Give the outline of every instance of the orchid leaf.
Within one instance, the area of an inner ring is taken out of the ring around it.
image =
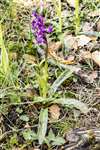
[[[72,107],[79,109],[82,113],[86,114],[89,110],[87,104],[84,103],[76,99],[66,98],[58,98],[60,99],[56,99],[52,102],[55,103],[62,104],[63,106]]]
[[[73,73],[73,70],[66,70],[62,73],[61,74],[55,81],[52,85],[49,92],[49,95],[53,95],[57,90],[60,85],[67,79],[71,77]]]
[[[47,129],[48,117],[48,109],[42,109],[40,113],[39,120],[38,133],[38,138],[39,144],[42,144],[45,138],[46,133]]]

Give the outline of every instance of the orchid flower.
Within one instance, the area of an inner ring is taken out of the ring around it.
[[[37,42],[39,45],[43,44],[47,44],[47,39],[46,35],[52,32],[53,30],[52,26],[50,25],[48,28],[46,27],[44,17],[36,12],[33,12],[32,15],[33,18],[32,23],[32,31],[35,37]]]

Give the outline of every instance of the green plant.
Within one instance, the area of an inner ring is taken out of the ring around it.
[[[48,109],[47,108],[45,109],[41,109],[39,117],[39,123],[38,128],[38,132],[37,135],[38,133],[38,138],[39,144],[42,144],[44,141],[47,129],[48,119]]]
[[[79,9],[79,0],[75,0],[75,33],[78,34],[80,29],[80,22]]]
[[[36,71],[35,69],[36,73],[36,77],[38,84],[39,88],[39,92],[40,96],[45,97],[47,96],[48,90],[48,65],[47,61],[44,62],[43,60],[41,63],[36,66]]]
[[[61,4],[61,0],[52,0],[53,3],[56,11],[56,14],[59,20],[59,30],[58,28],[59,32],[62,32],[62,17]]]
[[[10,16],[14,19],[17,17],[17,13],[16,0],[10,0],[9,5],[9,10]]]
[[[25,140],[28,141],[33,141],[38,139],[36,132],[35,134],[31,129],[27,129],[23,131],[22,134]]]
[[[38,140],[40,145],[44,143],[46,143],[48,146],[49,147],[56,145],[61,145],[65,143],[65,142],[64,138],[60,137],[59,135],[55,136],[55,135],[51,129],[46,137],[46,133],[47,131],[48,117],[48,109],[43,109],[40,111],[39,120],[38,132],[36,133],[30,129],[25,129],[27,130],[22,131],[22,134],[24,138],[28,143],[32,142],[36,140]]]
[[[45,62],[43,59],[42,63],[40,63],[36,76],[37,76],[37,78],[39,86],[40,95],[44,97],[46,97],[48,88],[47,89],[48,75],[48,61],[47,63],[48,55],[48,44],[47,33],[51,33],[53,30],[52,26],[50,24],[48,28],[47,28],[45,23],[44,18],[41,14],[36,11],[34,11],[33,10],[32,15],[35,18],[32,21],[32,31],[34,36],[37,43],[37,46],[45,46]]]
[[[9,67],[9,61],[8,54],[6,50],[4,42],[3,37],[2,25],[0,23],[0,41],[1,55],[1,61],[0,66],[1,72],[5,74],[6,76],[8,73],[10,68]]]
[[[46,136],[45,141],[45,142],[50,148],[50,142],[51,144],[52,145],[54,146],[57,145],[55,146],[59,145],[57,146],[64,144],[65,142],[64,138],[59,136],[60,135],[55,136],[55,135],[51,129],[48,134],[48,136]]]
[[[54,82],[51,86],[49,91],[49,95],[52,96],[54,95],[57,90],[60,85],[61,87],[61,85],[66,79],[70,78],[73,74],[73,70],[66,69],[66,70],[62,72],[59,76]]]

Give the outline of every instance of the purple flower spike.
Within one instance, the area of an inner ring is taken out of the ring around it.
[[[33,16],[37,17],[38,15],[35,10],[34,12],[33,10],[32,15]]]
[[[33,12],[32,15],[34,17],[32,21],[32,32],[34,35],[38,44],[47,44],[47,40],[46,35],[47,33],[51,33],[53,30],[52,26],[51,25],[47,28],[45,25],[44,17],[36,12]]]
[[[47,30],[48,34],[49,33],[53,32],[53,27],[50,25]]]

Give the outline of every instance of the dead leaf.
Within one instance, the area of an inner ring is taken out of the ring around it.
[[[31,0],[34,4],[35,7],[39,8],[41,4],[41,1],[43,3],[43,7],[46,8],[47,2],[51,2],[51,0]]]
[[[81,52],[81,56],[80,54],[81,58],[86,59],[92,59],[96,64],[100,66],[100,51],[95,51],[91,53],[92,52],[87,51],[85,52]]]
[[[56,42],[50,42],[48,46],[49,47],[49,51],[55,51],[55,52],[59,50],[61,47],[62,49],[62,42],[60,41]]]
[[[26,63],[31,64],[35,64],[36,59],[35,58],[33,55],[25,54],[23,55],[23,59],[24,59]]]
[[[35,93],[33,89],[26,89],[26,97],[30,98],[34,98],[32,97],[36,94]]]
[[[74,63],[75,57],[71,55],[69,55],[67,59],[68,61],[72,62],[73,61]]]
[[[83,26],[83,32],[93,32],[93,27],[90,26],[92,25],[88,22],[85,22]]]
[[[86,71],[82,70],[80,70],[77,72],[74,73],[79,77],[80,77],[81,81],[84,81],[86,83],[91,83],[89,84],[93,83],[96,78],[98,78],[98,72],[96,71],[91,71],[91,72],[84,70]]]
[[[91,38],[87,36],[83,35],[79,35],[81,36],[77,36],[77,38],[78,46],[82,47],[88,44],[91,40]]]
[[[88,37],[92,40],[90,41],[96,42],[97,38],[96,36],[90,36]]]
[[[86,83],[91,83],[91,82],[88,75],[85,71],[81,70],[75,74],[79,77],[80,77],[81,81],[85,82]]]
[[[29,150],[41,150],[38,148],[30,147]],[[21,148],[21,150],[22,150],[22,149]],[[23,148],[23,150],[24,150],[24,149]],[[25,150],[26,150],[26,149],[25,148]]]
[[[91,57],[91,52],[89,51],[82,51],[80,55],[81,58],[84,59],[91,59],[92,55]]]
[[[66,136],[66,140],[72,143],[72,142],[76,142],[77,143],[79,139],[79,136],[73,132],[73,130],[72,130],[68,132],[67,132]]]
[[[30,127],[29,123],[26,123],[24,127],[25,128],[30,128]]]
[[[12,60],[16,60],[18,56],[19,55],[15,52],[9,52],[8,56],[9,54],[9,59]]]
[[[13,150],[21,150],[21,148],[13,147]],[[25,150],[27,149],[22,149]]]
[[[75,8],[75,0],[67,0],[68,4],[72,7]]]
[[[52,42],[54,43],[50,43],[48,49],[49,57],[54,59],[59,62],[65,64],[71,64],[76,63],[74,61],[66,60],[64,58],[57,55],[57,51],[62,47],[62,42]]]
[[[51,116],[51,120],[58,120],[60,115],[60,109],[58,105],[53,105],[49,107],[49,111]]]
[[[23,6],[27,8],[33,6],[33,1],[31,0],[14,0],[12,1],[20,6]]]
[[[93,52],[91,57],[94,62],[98,65],[100,66],[100,51],[96,51],[94,52]]]
[[[69,49],[73,49],[77,50],[78,48],[78,43],[76,37],[75,37],[71,35],[66,35],[64,38],[64,44],[66,49],[71,50]]]
[[[100,88],[96,88],[96,94],[95,92],[96,97],[99,97],[100,99]]]
[[[97,31],[100,32],[100,19],[97,23]]]
[[[100,14],[100,9],[99,9],[97,10],[96,10],[92,12],[89,13],[88,16],[93,17],[99,16]]]
[[[64,42],[65,48],[69,49],[67,50],[73,49],[77,50],[79,48],[77,47],[82,47],[88,44],[91,40],[91,38],[85,35],[75,36],[77,37],[71,36],[73,35],[68,35],[68,36],[64,38]]]
[[[88,77],[92,84],[94,81],[98,76],[98,75],[97,71],[92,71]]]

